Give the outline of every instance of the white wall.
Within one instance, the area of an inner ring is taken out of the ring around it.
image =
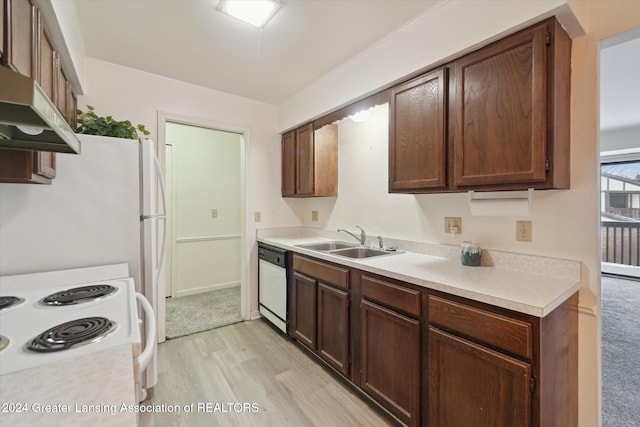
[[[475,44],[558,12],[573,38],[572,60],[571,141],[571,189],[566,191],[537,191],[529,220],[533,221],[533,243],[515,242],[515,218],[470,218],[466,194],[436,195],[385,195],[387,169],[384,158],[385,125],[372,123],[362,125],[346,122],[340,126],[340,193],[337,199],[309,199],[297,207],[304,225],[332,228],[362,225],[369,233],[447,243],[452,241],[441,231],[443,215],[462,217],[463,238],[477,240],[489,248],[578,260],[582,262],[582,288],[580,292],[579,341],[579,426],[600,426],[600,333],[599,304],[600,296],[598,169],[598,61],[600,40],[640,25],[640,2],[612,1],[605,2],[572,0],[568,2],[538,1],[459,1],[453,0],[403,30],[373,47],[307,87],[281,104],[280,129],[288,129],[367,93],[421,67],[443,61]],[[361,194],[354,191],[353,184],[370,183]],[[311,210],[319,210],[320,222],[311,222]]]
[[[609,151],[640,148],[640,87],[637,83],[637,77],[640,73],[640,27],[607,39],[602,45],[600,56],[600,72],[601,76],[600,85],[600,137],[601,151]]]
[[[83,135],[82,140],[84,155],[57,154],[57,177],[51,185],[0,184],[0,275],[8,275],[118,263],[129,263],[130,274],[140,283],[140,248],[138,148],[139,141]]]
[[[240,250],[242,223],[241,200],[241,136],[238,134],[168,122],[166,132],[167,143],[172,145],[172,175],[167,174],[167,182],[170,193],[171,217],[174,227],[174,237],[171,241],[175,250],[171,265],[173,284],[173,296],[182,296],[219,289],[240,284]],[[211,209],[217,209],[216,219],[211,216]]]
[[[216,123],[220,129],[242,129],[245,133],[245,187],[246,202],[244,206],[247,214],[242,225],[245,237],[244,246],[243,277],[249,285],[247,295],[249,303],[246,307],[246,314],[257,310],[257,258],[251,254],[256,253],[255,232],[257,227],[274,227],[300,225],[298,217],[294,211],[295,206],[280,198],[280,137],[277,133],[277,108],[271,105],[155,75],[87,57],[85,64],[86,80],[86,95],[79,97],[78,106],[83,110],[86,104],[93,105],[98,115],[111,115],[118,120],[130,119],[134,124],[143,123],[152,133],[151,138],[156,139],[159,134],[158,125],[159,112],[186,118],[193,118],[199,121]],[[253,223],[253,211],[262,211],[262,223]]]
[[[576,31],[572,16],[566,12],[566,0],[533,0],[519,1],[485,0],[480,1],[450,0],[370,47],[281,103],[280,130],[288,129],[327,112],[365,94],[371,93],[395,80],[422,68],[443,62],[490,40],[496,40],[506,33],[556,13],[562,13],[564,21]]]

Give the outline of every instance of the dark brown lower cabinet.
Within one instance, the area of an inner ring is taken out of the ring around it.
[[[350,295],[348,291],[349,270],[306,258],[294,256],[294,270],[291,281],[290,310],[290,333],[293,337],[313,351],[321,358],[331,366],[346,377],[350,377],[350,317],[349,313],[350,305]]]
[[[529,427],[531,423],[531,365],[485,347],[437,329],[430,326],[429,331],[429,425],[441,427]]]
[[[362,335],[361,340],[361,388],[406,425],[419,426],[420,390],[420,322],[371,302],[363,300],[361,306]]]
[[[316,349],[316,329],[317,323],[316,319],[317,297],[317,288],[315,280],[301,274],[294,272],[293,276],[291,294],[292,303],[291,318],[290,326],[292,330],[291,334],[300,342],[315,351]]]
[[[346,292],[323,283],[318,283],[317,304],[317,351],[320,357],[344,375],[349,375],[349,341],[350,337],[349,330],[350,323],[349,318],[349,294]]]
[[[577,293],[542,318],[512,311],[434,291],[428,291],[428,393],[429,425],[440,427],[455,426],[518,427],[522,426],[549,427],[574,427],[578,425],[577,361]]]
[[[403,424],[409,426],[450,427],[572,427],[578,426],[577,361],[577,292],[543,318],[494,306],[312,258],[294,254],[290,279],[289,333]]]
[[[37,152],[21,150],[4,149],[0,149],[0,182],[15,183],[26,183],[51,184],[56,175],[56,153],[46,152]]]

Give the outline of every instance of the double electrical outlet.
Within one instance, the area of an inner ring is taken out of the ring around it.
[[[525,242],[532,242],[532,221],[516,221],[516,241]],[[453,235],[462,233],[461,218],[459,217],[444,217],[444,232],[447,234],[451,234]]]
[[[462,230],[461,225],[461,217],[445,217],[444,220],[444,232],[448,234],[461,234]]]

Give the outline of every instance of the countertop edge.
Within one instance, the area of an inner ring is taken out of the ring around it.
[[[415,285],[465,298],[541,318],[546,316],[580,289],[581,281],[565,278],[560,278],[531,273],[519,272],[517,276],[533,281],[540,279],[552,280],[558,286],[557,290],[542,303],[535,304],[524,300],[524,298],[507,298],[496,294],[484,293],[480,290],[457,285],[453,276],[450,280],[436,280],[432,277],[420,277],[388,269],[375,264],[379,258],[372,258],[361,261],[352,260],[322,252],[306,249],[295,245],[315,241],[325,241],[330,239],[320,237],[300,236],[271,236],[269,237],[258,237],[258,242],[337,264],[402,281]],[[485,272],[490,271],[491,275],[501,276],[499,275],[509,276],[515,273],[493,267],[462,267],[466,268],[481,268],[486,270],[474,270],[478,272]],[[422,256],[425,260],[439,258],[431,255],[411,254],[417,256]],[[441,258],[443,262],[451,263],[452,268],[458,268],[454,262],[445,258]],[[282,240],[300,240],[300,243],[283,242]],[[400,255],[388,255],[394,257]]]

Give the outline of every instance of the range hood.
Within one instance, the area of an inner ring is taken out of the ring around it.
[[[0,147],[19,149],[68,153],[79,154],[81,144],[73,131],[64,118],[34,79],[22,75],[5,66],[0,66]]]

